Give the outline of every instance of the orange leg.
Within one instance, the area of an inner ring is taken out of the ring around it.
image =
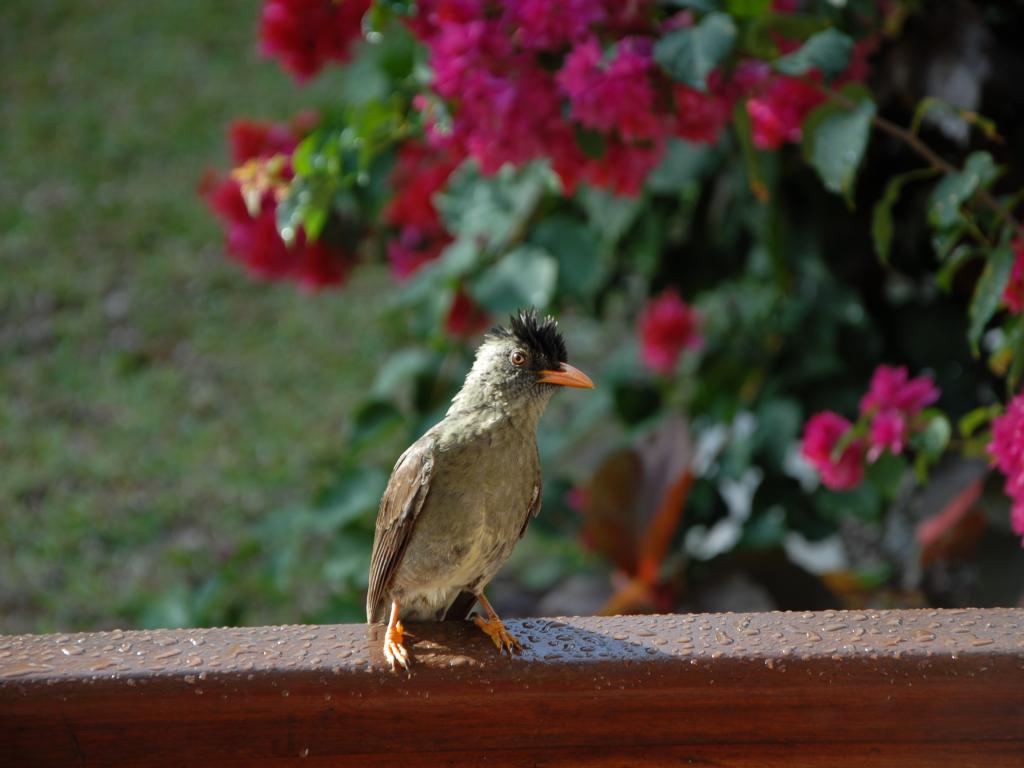
[[[404,628],[399,620],[399,600],[393,600],[389,622],[386,630],[383,649],[384,654],[393,672],[397,665],[408,671],[410,661],[408,653],[403,643]]]
[[[475,595],[488,617],[487,620],[477,615],[473,617],[474,623],[486,634],[490,637],[500,652],[504,649],[511,656],[513,652],[519,653],[522,649],[522,644],[508,632],[503,623],[482,592]]]

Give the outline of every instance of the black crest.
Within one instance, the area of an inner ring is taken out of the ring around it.
[[[535,309],[521,311],[511,316],[508,328],[497,326],[488,331],[488,335],[499,338],[514,338],[536,355],[554,362],[567,362],[567,352],[564,339],[558,330],[557,321],[549,315],[540,320]]]

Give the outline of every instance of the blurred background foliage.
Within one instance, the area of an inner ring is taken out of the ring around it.
[[[1008,195],[1023,185],[1024,65],[1016,53],[1024,14],[1004,3],[838,3],[680,2],[643,5],[660,24],[682,10],[675,32],[700,28],[718,8],[745,34],[767,15],[811,21],[785,28],[800,41],[833,27],[872,41],[864,91],[843,91],[899,126],[910,126],[924,97],[940,97],[962,109],[937,109],[921,125],[920,138],[956,168],[987,152],[970,190],[952,173],[907,182],[900,197],[886,194],[891,179],[922,164],[905,142],[877,130],[835,139],[823,161],[791,137],[763,147],[732,102],[709,137],[673,137],[633,190],[599,180],[615,139],[585,128],[575,131],[592,176],[570,192],[565,175],[538,161],[486,173],[449,149],[409,150],[445,116],[443,98],[411,107],[430,79],[430,61],[403,22],[411,4],[378,1],[336,53],[343,66],[287,57],[288,38],[263,31],[263,43],[294,75],[318,75],[301,89],[254,48],[263,3],[13,2],[0,9],[0,388],[0,631],[360,620],[376,505],[397,453],[443,414],[487,322],[527,303],[559,314],[573,360],[599,384],[586,398],[556,398],[539,437],[545,472],[544,510],[492,589],[495,606],[508,615],[639,611],[1018,604],[1024,597],[1024,563],[1001,484],[978,445],[1009,395],[1021,324],[1000,302],[1010,267],[980,310],[978,280],[1010,248],[1004,223],[965,204],[936,210],[936,182],[968,204],[980,185]],[[799,450],[807,419],[825,409],[853,417],[874,371],[883,362],[931,376],[942,396],[914,437],[911,456],[883,453],[853,489],[826,489]],[[676,295],[693,314],[668,367],[650,364],[643,320],[657,298]],[[224,129],[238,116],[280,124],[276,138],[255,122],[232,133],[236,175],[203,178],[206,168],[225,165]],[[250,281],[228,260],[197,187],[227,227],[232,257],[269,281]],[[437,213],[398,211],[388,202],[419,183]],[[675,79],[692,84],[694,62],[685,56],[665,64]],[[972,351],[969,319],[981,316],[978,353]],[[890,201],[892,226],[878,221],[878,200]],[[954,425],[986,408],[961,435]],[[402,240],[417,214],[417,239]],[[245,136],[263,144],[239,154]]]

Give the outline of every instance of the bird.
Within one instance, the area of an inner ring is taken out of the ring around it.
[[[378,509],[370,567],[366,609],[368,624],[387,622],[382,651],[392,670],[410,668],[410,657],[405,646],[403,621],[464,620],[477,601],[487,616],[474,615],[473,622],[490,637],[500,652],[520,652],[522,644],[508,631],[483,591],[505,562],[541,507],[542,481],[535,429],[553,394],[562,387],[594,389],[591,378],[567,362],[566,344],[554,317],[539,318],[536,309],[523,309],[512,315],[507,326],[495,326],[486,333],[460,390],[453,398],[445,416],[404,451],[395,464]]]

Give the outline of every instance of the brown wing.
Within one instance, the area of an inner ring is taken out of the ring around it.
[[[366,609],[368,623],[385,620],[389,606],[387,597],[391,582],[401,562],[416,520],[428,495],[434,460],[434,439],[424,436],[405,451],[397,461],[382,498],[377,517],[375,538],[372,552]]]
[[[541,508],[542,500],[542,475],[540,469],[540,461],[539,452],[536,444],[534,441],[534,462],[535,472],[533,494],[519,534],[520,540],[524,536],[530,521],[532,519],[538,516]]]
[[[524,536],[530,521],[539,515],[542,502],[542,479],[538,472],[535,482],[533,496],[523,523],[519,536],[520,540]]]

